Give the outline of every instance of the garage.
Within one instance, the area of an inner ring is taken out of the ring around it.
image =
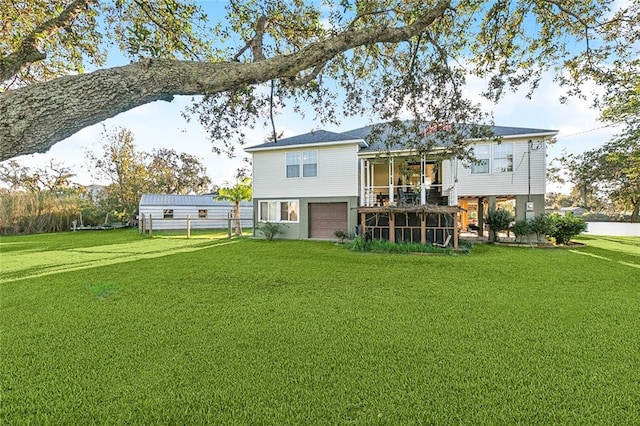
[[[348,220],[347,222],[348,213],[347,202],[341,202],[339,203],[309,203],[309,238],[330,239],[335,238],[335,230],[341,230],[348,233]]]

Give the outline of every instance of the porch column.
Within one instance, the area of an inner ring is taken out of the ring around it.
[[[389,212],[389,241],[392,243],[396,242],[395,241],[395,213],[393,212]]]
[[[479,228],[477,233],[479,238],[480,237],[484,237],[484,226],[485,222],[484,205],[484,197],[478,197],[477,202],[477,225]]]
[[[427,214],[425,213],[421,215],[421,222],[420,226],[421,236],[421,244],[423,244],[423,245],[427,243],[426,222],[426,218]]]
[[[364,238],[366,231],[366,213],[361,213],[360,232],[360,236]]]
[[[459,212],[452,213],[453,217],[453,227],[454,225],[453,234],[453,248],[456,249],[458,248],[459,230],[458,226],[459,222]]]
[[[422,155],[421,160],[421,171],[420,186],[421,190],[420,195],[420,204],[422,205],[426,205],[426,159],[425,155]]]
[[[394,161],[393,157],[389,157],[389,174],[388,172],[389,178],[389,205],[394,205],[394,193],[395,195],[394,186]]]
[[[365,206],[366,204],[365,193],[365,160],[361,158],[360,161],[360,206]]]

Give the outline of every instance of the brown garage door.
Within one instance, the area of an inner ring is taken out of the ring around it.
[[[347,203],[309,203],[309,237],[325,239],[336,238],[334,233],[337,229],[348,233],[347,224]]]

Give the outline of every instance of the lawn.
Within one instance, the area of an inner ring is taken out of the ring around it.
[[[0,241],[1,406],[0,423],[5,424],[344,424],[640,424],[640,238],[580,237],[586,247],[571,249],[538,249],[476,245],[471,255],[439,256],[354,253],[332,243],[300,241],[228,240],[221,234],[198,233],[191,241],[177,235],[139,236],[134,229],[4,238]]]

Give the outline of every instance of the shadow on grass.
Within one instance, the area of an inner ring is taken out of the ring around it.
[[[155,239],[150,239],[100,246],[48,251],[45,256],[42,252],[36,253],[31,251],[23,252],[14,252],[9,255],[3,255],[3,273],[0,283],[5,283],[56,274],[142,260],[189,252],[236,243],[238,240],[230,240],[219,238],[212,238],[195,240],[191,239]]]

